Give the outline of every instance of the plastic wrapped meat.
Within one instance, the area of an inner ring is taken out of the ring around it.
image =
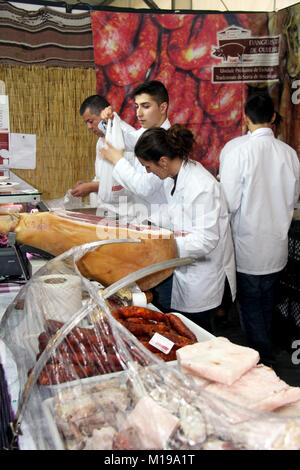
[[[176,241],[172,232],[158,227],[149,227],[145,225],[136,226],[128,224],[122,225],[111,219],[104,219],[96,216],[66,211],[52,211],[48,212],[38,212],[30,214],[12,214],[0,217],[0,232],[13,231],[17,233],[17,241],[40,249],[55,256],[59,255],[76,246],[95,241],[115,239],[139,239],[142,243],[110,244],[100,247],[96,250],[87,254],[77,263],[82,274],[86,277],[99,281],[105,286],[109,285],[131,273],[153,264],[178,257]],[[148,276],[138,282],[140,288],[144,291],[149,289],[161,282],[172,274],[173,269],[168,269]]]
[[[247,371],[257,364],[259,360],[259,356],[258,352],[250,348],[234,344],[226,338],[220,337],[211,340],[184,347],[176,351],[178,361],[182,370],[196,375],[208,380],[230,385]]]

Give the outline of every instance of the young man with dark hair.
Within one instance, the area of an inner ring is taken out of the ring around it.
[[[139,137],[146,129],[154,127],[160,127],[168,129],[171,125],[167,117],[169,98],[167,90],[161,82],[154,80],[152,81],[148,81],[138,85],[133,91],[131,95],[135,102],[136,108],[136,115],[141,127],[137,130],[133,128],[127,132],[124,133],[126,146],[126,149],[133,151],[136,143]],[[107,122],[108,119],[113,119],[113,111],[111,107],[108,107],[103,113],[104,118]]]
[[[288,255],[288,232],[293,215],[294,205],[298,200],[300,168],[298,157],[294,149],[274,136],[272,129],[276,116],[272,99],[266,94],[259,93],[249,96],[245,106],[245,116],[249,132],[247,137],[234,139],[227,143],[220,153],[220,180],[224,190],[231,216],[231,225],[236,257],[237,275],[237,298],[241,319],[241,324],[249,346],[260,352],[261,362],[271,366],[275,361],[270,337],[270,333],[274,303],[274,291],[279,274],[286,264]]]

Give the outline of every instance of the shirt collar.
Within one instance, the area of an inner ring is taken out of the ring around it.
[[[267,136],[274,136],[274,134],[271,128],[266,127],[262,127],[262,128],[257,129],[250,134],[250,137]]]

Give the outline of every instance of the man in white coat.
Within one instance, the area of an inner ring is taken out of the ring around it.
[[[141,127],[138,129],[131,128],[123,130],[126,150],[134,152],[135,145],[139,138],[147,129],[152,128],[161,127],[167,130],[171,125],[167,117],[169,101],[169,96],[166,88],[160,81],[153,80],[144,82],[137,86],[131,94],[135,102],[137,118]],[[113,169],[113,175],[116,180],[133,194],[140,195],[136,210],[139,220],[151,220],[151,214],[156,213],[156,222],[158,219],[157,215],[160,210],[160,206],[167,203],[163,192],[161,180],[155,174],[148,174],[137,158],[130,161],[125,158]],[[113,119],[112,107],[109,107],[103,112],[104,120]],[[160,212],[163,213],[163,208]]]
[[[94,195],[94,202],[97,207],[97,215],[122,219],[125,221],[131,221],[135,218],[133,208],[137,202],[132,193],[113,181],[109,172],[98,156],[99,150],[103,145],[102,137],[106,136],[107,128],[107,123],[105,117],[109,110],[113,117],[114,114],[111,106],[104,96],[96,95],[91,95],[82,102],[79,112],[87,126],[89,130],[99,137],[96,146],[95,169],[95,177],[91,182],[77,181],[74,186],[71,193],[73,197],[83,197],[89,195]],[[122,140],[125,133],[129,133],[135,131],[135,129],[117,116],[115,120],[118,121],[118,127]],[[119,201],[126,201],[123,204]]]
[[[287,263],[288,253],[288,232],[291,222],[295,203],[299,197],[299,183],[300,165],[296,152],[287,144],[275,138],[272,128],[276,115],[271,98],[266,94],[259,93],[249,97],[245,106],[246,123],[250,132],[244,139],[234,139],[224,146],[220,155],[220,180],[223,187],[231,216],[231,225],[235,251],[237,271],[237,298],[241,319],[241,324],[249,346],[260,352],[261,362],[271,366],[275,361],[270,334],[274,302],[275,285],[280,273]]]

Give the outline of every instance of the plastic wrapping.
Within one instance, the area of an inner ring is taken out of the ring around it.
[[[147,348],[142,336],[134,335],[127,327],[128,316],[121,316],[122,312],[131,312],[140,307],[132,307],[132,293],[136,288],[135,281],[146,272],[164,268],[164,263],[141,270],[106,288],[83,277],[78,270],[77,262],[86,252],[94,250],[102,243],[114,243],[108,240],[75,248],[46,263],[22,289],[5,313],[1,325],[1,339],[16,362],[19,384],[19,394],[13,428],[16,437],[25,449],[143,450],[254,449],[300,449],[300,417],[282,417],[272,413],[263,413],[237,406],[209,392],[192,376],[181,371],[177,361],[161,359],[162,354],[156,354]],[[153,309],[144,310],[144,316],[136,310],[136,325],[146,324],[146,317],[153,335],[156,326],[161,326],[163,314]],[[193,343],[194,334],[185,324],[177,333],[183,343],[173,343],[178,348]],[[168,261],[169,265],[188,264],[190,259]],[[175,322],[170,329],[175,338]]]
[[[84,213],[61,210],[55,210],[47,212],[38,212],[30,214],[23,213],[0,216],[0,232],[6,233],[13,230],[17,235],[16,239],[18,243],[29,245],[47,252],[54,256],[60,255],[73,247],[80,246],[84,243],[102,240],[136,239],[135,243],[119,246],[109,244],[92,253],[88,253],[80,259],[79,268],[82,275],[95,280],[106,286],[110,285],[129,274],[149,265],[178,257],[177,244],[172,231],[154,226],[144,225],[135,225],[128,223],[123,224],[111,219]],[[173,269],[166,269],[141,279],[137,282],[142,291],[148,290],[164,280],[172,274]]]

